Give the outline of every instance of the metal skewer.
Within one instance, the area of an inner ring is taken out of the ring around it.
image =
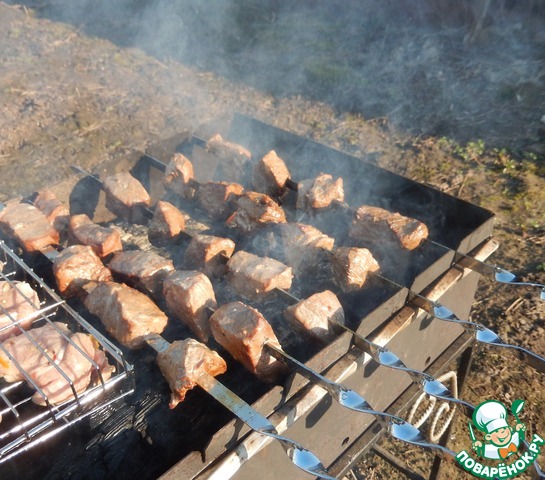
[[[406,372],[411,378],[413,382],[421,388],[424,393],[442,400],[458,404],[467,408],[467,413],[470,417],[475,407],[474,406],[454,396],[444,384],[427,373],[406,366],[400,358],[388,349],[369,340],[340,322],[330,319],[330,323],[336,327],[340,328],[352,335],[355,345],[370,356],[377,363],[386,367]],[[299,299],[283,289],[275,289],[284,297],[288,299],[291,303],[300,301]]]
[[[279,434],[274,426],[263,416],[242,399],[211,375],[204,373],[195,381],[200,387],[228,409],[232,413],[256,432],[274,439],[280,442],[286,454],[296,467],[314,476],[327,480],[336,480],[327,474],[327,470],[315,455],[296,441]],[[170,344],[160,335],[154,334],[146,337],[146,342],[156,351],[160,353],[168,349]]]
[[[274,357],[288,365],[305,378],[325,389],[330,396],[334,399],[342,406],[351,410],[361,413],[373,415],[387,432],[395,438],[401,441],[412,444],[441,455],[445,457],[455,458],[455,453],[451,450],[441,445],[429,442],[421,431],[400,417],[385,412],[374,410],[361,395],[341,384],[331,381],[320,374],[309,368],[288,354],[283,350],[269,343],[265,343],[265,346]]]

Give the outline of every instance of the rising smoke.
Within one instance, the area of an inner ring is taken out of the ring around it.
[[[462,141],[482,137],[489,143],[501,144],[505,135],[514,136],[513,124],[526,126],[516,136],[522,143],[535,141],[543,112],[538,107],[545,104],[545,7],[538,1],[518,2],[507,0],[437,0],[433,1],[409,0],[316,1],[306,0],[112,0],[100,2],[93,0],[55,0],[51,2],[25,2],[40,14],[56,20],[73,23],[89,34],[105,37],[120,45],[138,47],[160,58],[168,58],[190,64],[200,69],[210,70],[235,81],[251,85],[279,96],[302,95],[330,103],[341,110],[362,113],[365,118],[386,117],[394,124],[410,132],[453,136]]]

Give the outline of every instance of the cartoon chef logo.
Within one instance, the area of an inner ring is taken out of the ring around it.
[[[504,460],[518,451],[519,447],[524,441],[524,433],[527,427],[518,419],[518,414],[522,409],[525,401],[519,400],[513,401],[512,411],[517,421],[516,425],[513,429],[507,422],[507,408],[500,401],[490,400],[481,403],[475,408],[472,419],[474,427],[484,433],[484,441],[477,440],[473,429],[471,423],[469,423],[469,429],[472,441],[472,446],[478,455],[484,458],[503,461]]]
[[[468,472],[477,477],[488,480],[507,479],[513,478],[525,472],[537,459],[545,440],[534,432],[529,440],[525,440],[526,426],[520,420],[518,416],[524,405],[524,400],[515,400],[510,409],[516,420],[516,425],[513,427],[508,424],[507,419],[508,411],[505,405],[498,401],[491,400],[480,403],[473,412],[472,421],[468,422],[473,449],[480,457],[494,461],[482,463],[471,455],[470,451],[462,450],[457,453],[455,458],[458,465]],[[482,440],[477,439],[475,429],[482,433]]]

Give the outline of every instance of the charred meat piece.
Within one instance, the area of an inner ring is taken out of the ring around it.
[[[102,262],[90,246],[80,245],[73,245],[63,250],[55,259],[53,263],[53,271],[60,294],[65,298],[72,298],[78,296],[83,296],[87,293],[83,288],[88,282],[93,281],[97,282],[106,281],[112,281],[112,276],[111,271],[102,264]]]
[[[151,299],[144,294],[124,284],[109,282],[102,282],[93,289],[83,301],[88,310],[99,318],[111,336],[128,348],[138,348],[143,346],[146,336],[153,333],[161,334],[167,324],[168,318],[155,304]]]
[[[148,228],[148,236],[151,242],[161,244],[171,241],[177,237],[181,232],[185,230],[185,218],[182,212],[169,202],[163,201],[158,201],[155,207],[154,214]]]
[[[199,339],[204,342],[208,341],[210,335],[209,316],[207,309],[215,309],[217,305],[216,299],[212,284],[206,275],[200,272],[194,271],[175,271],[168,274],[163,283],[163,292],[169,311],[190,328]]]
[[[229,282],[236,292],[250,299],[253,299],[264,293],[270,292],[276,288],[287,289],[291,287],[293,277],[291,268],[276,260],[266,257],[262,257],[243,251],[239,251],[230,258],[227,264],[229,271],[228,278]]]
[[[5,281],[0,281],[0,341],[21,333],[21,329],[25,330],[31,327],[33,321],[37,316],[36,312],[40,307],[40,301],[37,293],[28,283],[16,281],[11,282]]]
[[[257,233],[252,240],[252,247],[266,255],[276,259],[292,267],[296,275],[303,275],[308,273],[328,258],[327,252],[333,250],[335,239],[326,235],[313,226],[299,223],[284,223],[272,226]]]
[[[367,206],[360,206],[357,210],[350,227],[349,236],[362,244],[382,244],[385,242],[392,242],[408,250],[412,250],[418,247],[428,236],[428,230],[426,225],[418,220],[404,216],[398,213],[393,213],[379,207]]]
[[[11,236],[16,239],[22,248],[28,252],[33,252],[42,250],[49,246],[57,245],[59,242],[59,233],[51,224],[42,212],[32,205],[20,203],[13,203],[7,205],[4,209],[0,211],[0,229],[7,235]]]
[[[344,191],[342,178],[335,179],[334,181],[332,175],[322,173],[315,178],[303,180],[298,184],[297,208],[306,211],[314,209],[321,209],[329,207],[333,201],[344,202]]]
[[[256,190],[275,198],[282,195],[285,190],[287,181],[290,177],[290,172],[282,159],[278,156],[273,149],[258,162],[254,168],[253,177],[253,183]]]
[[[365,248],[347,247],[339,247],[334,252],[331,258],[331,264],[334,282],[344,291],[353,291],[362,288],[367,279],[369,272],[375,272],[379,270],[380,266],[369,250]]]
[[[236,211],[229,220],[229,222],[244,231],[249,232],[262,227],[268,224],[286,223],[286,219],[284,211],[272,198],[267,195],[255,192],[246,192],[237,198],[236,205]]]
[[[194,177],[194,171],[193,166],[190,160],[180,153],[175,153],[172,157],[167,166],[165,171],[165,175],[164,179],[166,188],[174,193],[186,198],[191,198],[194,191],[190,184]]]
[[[97,255],[102,258],[109,256],[112,253],[123,249],[119,232],[115,229],[103,226],[93,223],[87,215],[83,214],[75,215],[70,218],[68,235],[70,243],[90,246]]]
[[[240,172],[244,170],[247,163],[251,161],[251,153],[244,147],[238,144],[232,143],[224,140],[220,134],[216,134],[207,141],[205,148],[207,152],[215,156],[220,160],[219,167],[222,175],[218,178],[223,178],[228,180],[235,179],[240,177]]]
[[[45,189],[38,192],[34,200],[33,205],[37,208],[46,216],[48,220],[59,233],[62,233],[67,227],[70,215],[69,209],[59,200],[53,192],[47,189]]]
[[[136,251],[124,251],[115,253],[108,265],[108,266],[113,273],[114,277],[156,297],[159,296],[162,289],[162,283],[167,274],[174,270],[173,262],[155,253],[135,250]]]
[[[207,275],[216,276],[221,276],[227,271],[226,260],[232,256],[235,248],[235,244],[231,239],[209,235],[198,234],[193,237],[186,250],[185,255],[185,263],[188,268],[197,269],[202,269]]]
[[[168,381],[172,393],[169,405],[171,409],[175,407],[184,400],[187,392],[196,386],[196,382],[199,377],[204,374],[215,376],[222,374],[227,370],[227,366],[224,360],[216,352],[211,350],[205,345],[193,339],[186,339],[182,341],[176,341],[171,344],[168,349],[158,353],[157,358],[157,362],[163,375]]]
[[[260,379],[267,382],[273,382],[282,374],[286,372],[285,366],[269,354],[264,347],[265,343],[269,343],[274,346],[280,348],[280,344],[271,326],[259,311],[240,302],[233,302],[221,306],[210,318],[212,332],[216,341],[221,345],[237,360],[246,368]]]
[[[315,294],[287,308],[284,313],[284,316],[293,329],[299,333],[304,337],[310,338],[320,343],[326,344],[335,338],[334,327],[332,326],[336,323],[344,324],[344,312],[342,306],[337,297],[333,292],[326,290]]]
[[[217,182],[207,182],[199,187],[197,194],[197,201],[205,212],[211,217],[217,219],[224,219],[232,212],[231,202],[243,193],[243,188],[239,183]]]
[[[96,347],[96,343],[90,335],[82,333],[72,333],[64,324],[55,322],[29,331],[24,335],[11,338],[3,342],[0,352],[0,375],[8,382],[27,380],[15,362],[25,371],[36,385],[42,390],[43,394],[38,391],[32,397],[33,401],[39,405],[58,404],[75,397],[70,384],[61,372],[67,376],[78,394],[86,390],[93,378],[100,374],[104,381],[108,380],[115,368],[109,365],[104,352]],[[14,358],[15,363],[7,356],[6,351]]]
[[[128,172],[122,172],[107,177],[103,183],[103,188],[106,194],[106,207],[113,213],[131,222],[142,223],[146,220],[142,209],[151,206],[151,199],[148,193],[142,184]]]

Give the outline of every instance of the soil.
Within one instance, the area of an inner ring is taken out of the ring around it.
[[[545,83],[543,11],[536,1],[518,8],[505,1],[479,24],[479,15],[455,9],[452,18],[439,9],[411,15],[422,23],[422,15],[436,15],[426,31],[406,25],[399,31],[401,11],[393,20],[386,20],[399,4],[385,1],[374,29],[401,37],[398,58],[413,74],[400,91],[400,79],[383,67],[374,77],[360,65],[344,71],[333,62],[335,69],[327,72],[317,67],[324,50],[316,43],[306,53],[307,60],[314,60],[314,70],[307,64],[305,88],[273,88],[256,77],[244,82],[240,77],[249,72],[255,51],[242,48],[244,38],[230,36],[228,46],[239,68],[229,72],[214,63],[214,57],[181,59],[147,50],[119,29],[111,29],[78,15],[60,16],[64,2],[29,3],[25,5],[0,3],[0,186],[0,201],[27,194],[71,175],[72,163],[88,169],[107,159],[122,157],[134,149],[143,150],[154,142],[237,111],[332,146],[486,208],[497,213],[495,235],[501,245],[490,261],[520,274],[524,281],[545,283],[545,225],[543,211],[545,204]],[[545,434],[543,375],[520,362],[514,354],[479,346],[463,397],[473,403],[495,398],[508,404],[519,397],[527,401],[522,418],[530,431]],[[545,306],[536,289],[510,288],[484,278],[479,285],[471,317],[498,332],[505,341],[529,348],[545,356]],[[302,18],[302,10],[285,15],[269,6],[253,12],[262,22],[260,31],[250,29],[252,45],[266,45],[264,32],[276,39]],[[449,42],[455,55],[441,58],[443,75],[456,73],[456,80],[442,80],[442,92],[457,92],[448,106],[439,101],[426,64],[441,55]],[[379,457],[367,457],[351,474],[354,478],[398,478]],[[455,451],[468,447],[467,418],[457,414],[448,444]],[[430,461],[397,443],[393,449],[410,467],[425,475]],[[314,28],[332,28],[329,6],[312,19]],[[369,99],[348,89],[346,77],[366,84]],[[517,31],[517,47],[510,50],[497,39]],[[441,478],[470,478],[466,474],[446,468]],[[346,55],[356,56],[357,48],[344,36]],[[481,53],[465,59],[461,52],[473,45]],[[469,83],[467,96],[457,91],[464,75]],[[283,60],[272,55],[273,49],[263,48],[270,53],[271,71]],[[494,64],[495,77],[487,70],[488,84],[478,75]],[[334,101],[328,94],[333,89],[346,92]],[[108,26],[124,24],[123,18],[109,19]],[[395,54],[391,46],[382,54]],[[530,49],[540,55],[525,55]]]

